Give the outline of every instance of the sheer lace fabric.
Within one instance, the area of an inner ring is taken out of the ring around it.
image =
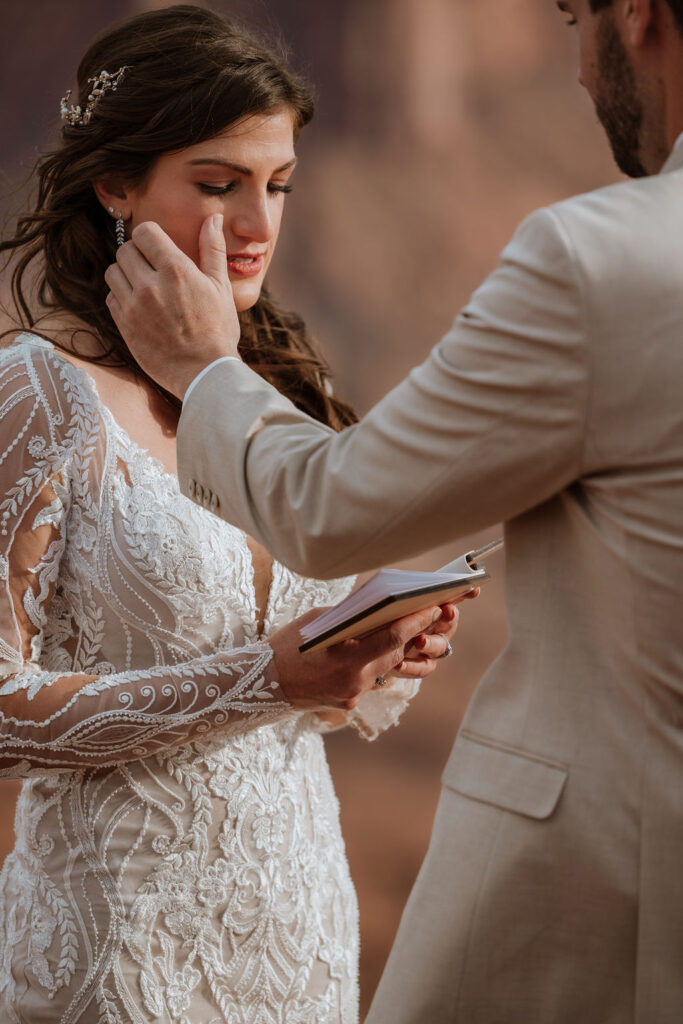
[[[0,1019],[8,1024],[43,1022],[223,1024],[344,1024],[357,1021],[357,910],[339,826],[338,809],[319,733],[327,727],[314,715],[293,712],[274,680],[267,635],[310,608],[342,598],[352,581],[321,582],[304,579],[275,563],[262,639],[257,634],[252,560],[243,534],[180,496],[177,481],[133,443],[100,402],[90,379],[39,339],[26,335],[0,355],[0,483],[0,772],[26,778],[16,814],[17,842],[0,875]],[[368,696],[349,719],[370,738],[395,721],[414,688],[411,684]]]

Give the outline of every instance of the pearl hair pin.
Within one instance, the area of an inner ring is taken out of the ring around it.
[[[84,111],[80,105],[68,106],[72,91],[68,90],[60,102],[60,110],[61,118],[69,124],[85,126],[89,124],[98,103],[103,95],[110,90],[115,92],[129,67],[123,66],[116,72],[112,74],[104,70],[97,76],[87,79],[93,85]]]

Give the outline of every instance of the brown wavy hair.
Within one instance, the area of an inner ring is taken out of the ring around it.
[[[91,44],[78,69],[78,104],[85,110],[93,76],[127,67],[119,88],[102,94],[88,124],[64,123],[59,144],[36,164],[37,194],[31,209],[18,220],[14,234],[0,243],[0,249],[14,264],[11,278],[13,299],[22,328],[34,328],[40,319],[34,306],[36,300],[43,313],[64,309],[86,324],[103,348],[101,355],[91,356],[91,361],[129,367],[149,380],[131,354],[107,309],[104,272],[116,256],[113,222],[94,195],[93,181],[115,177],[130,188],[142,184],[161,155],[200,143],[254,114],[267,114],[285,106],[293,112],[296,135],[313,117],[314,103],[310,88],[281,58],[223,16],[193,5],[181,5],[133,16],[108,29]],[[351,407],[332,396],[329,368],[299,317],[282,309],[264,288],[255,306],[239,315],[242,329],[240,351],[244,360],[306,413],[338,430],[357,419]],[[28,298],[32,268],[37,269],[35,299]]]

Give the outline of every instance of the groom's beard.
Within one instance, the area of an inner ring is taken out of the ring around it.
[[[635,74],[610,13],[605,12],[598,29],[597,44],[598,80],[594,102],[597,115],[606,133],[616,162],[621,171],[627,175],[636,178],[646,176],[648,172],[641,161],[640,153],[641,135],[644,115],[642,103],[638,94]]]

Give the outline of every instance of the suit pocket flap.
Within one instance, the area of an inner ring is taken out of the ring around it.
[[[442,778],[443,784],[461,795],[539,820],[548,818],[555,810],[566,781],[568,772],[564,766],[543,759],[533,754],[507,747],[464,731],[458,736]]]

